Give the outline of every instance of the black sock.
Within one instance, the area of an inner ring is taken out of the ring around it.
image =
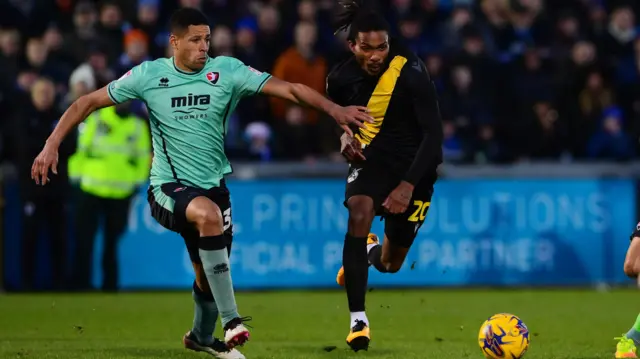
[[[353,237],[347,234],[345,238],[343,253],[343,263],[345,279],[345,285],[347,293],[349,308],[350,312],[360,312],[365,310],[365,299],[368,277],[368,263],[366,245],[367,241],[367,237]]]
[[[193,293],[199,298],[206,302],[214,302],[214,299],[212,294],[211,291],[206,292],[201,290],[198,285],[196,281],[194,279],[193,286]]]
[[[368,259],[371,264],[380,272],[383,273],[388,273],[387,268],[383,265],[381,261],[382,247],[381,245],[377,245],[372,248],[371,249],[368,254]]]

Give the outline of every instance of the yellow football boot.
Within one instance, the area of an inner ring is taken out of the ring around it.
[[[619,340],[615,354],[615,358],[638,358],[636,354],[636,347],[634,341],[630,339],[623,335],[622,337],[614,338],[615,340]]]
[[[346,339],[347,344],[356,352],[360,350],[368,350],[370,339],[370,329],[364,321],[357,320],[354,325],[351,329],[349,334]]]
[[[337,284],[341,286],[344,286],[345,282],[344,275],[344,267],[341,267],[338,272],[336,279]],[[379,239],[377,235],[371,232],[368,236],[367,241],[367,245],[374,244],[379,244]]]

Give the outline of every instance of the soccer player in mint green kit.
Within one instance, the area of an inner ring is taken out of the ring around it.
[[[640,287],[640,224],[639,222],[630,237],[630,244],[626,254],[624,265],[624,271],[627,276],[637,279]],[[616,349],[615,358],[637,358],[637,346],[640,345],[640,316],[639,314],[632,328],[627,333],[622,335],[622,337],[615,338],[618,342]]]
[[[105,87],[75,101],[64,114],[32,166],[32,178],[39,184],[47,184],[49,169],[57,173],[58,147],[69,131],[96,110],[134,99],[140,99],[146,102],[149,112],[154,152],[148,194],[152,215],[163,226],[180,234],[185,240],[196,273],[193,294],[195,309],[193,328],[182,339],[188,349],[205,352],[219,358],[236,359],[245,357],[233,348],[245,343],[250,336],[236,305],[228,256],[231,238],[231,210],[228,191],[222,178],[232,170],[224,152],[224,139],[228,120],[241,98],[258,94],[274,96],[311,107],[329,114],[346,131],[350,132],[349,125],[364,126],[362,122],[374,122],[366,108],[357,106],[341,107],[304,85],[288,83],[256,70],[231,57],[210,58],[207,54],[210,44],[210,30],[207,19],[200,11],[184,8],[172,14],[170,43],[175,56],[142,63]],[[219,313],[223,325],[224,341],[218,341],[212,336]]]

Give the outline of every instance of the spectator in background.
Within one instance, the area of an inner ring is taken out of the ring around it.
[[[151,59],[148,55],[148,46],[149,40],[147,35],[139,29],[133,29],[126,33],[124,37],[124,53],[120,56],[116,70],[116,76],[120,76],[141,63]]]
[[[529,108],[525,115],[526,124],[519,138],[522,144],[521,155],[529,159],[536,159],[548,161],[558,160],[562,155],[566,153],[568,148],[566,123],[560,120],[558,113],[548,101],[538,101]]]
[[[600,71],[594,69],[594,70],[588,73],[584,87],[579,94],[579,104],[582,114],[588,122],[592,122],[588,119],[599,117],[603,110],[613,104],[614,100],[614,95],[612,89],[605,85],[605,81],[603,75]]]
[[[586,10],[588,14],[589,26],[589,34],[590,38],[602,38],[607,30],[607,20],[608,16],[606,8],[605,9],[606,4],[604,1],[596,0],[591,0],[588,4],[588,9]]]
[[[79,184],[80,190],[78,196],[76,212],[76,250],[75,254],[73,286],[75,290],[88,290],[92,288],[92,263],[95,239],[100,221],[104,219],[104,247],[102,259],[103,277],[102,289],[106,291],[114,291],[118,289],[117,245],[126,228],[128,222],[130,202],[139,187],[147,178],[151,163],[151,147],[149,130],[146,121],[135,116],[130,111],[128,102],[111,107],[103,108],[90,116],[78,129],[79,134],[77,151],[69,160],[69,174],[72,181]]]
[[[332,29],[329,25],[329,21],[326,21],[318,10],[317,1],[313,0],[301,0],[298,4],[297,9],[298,21],[315,23],[317,27],[317,50],[318,50],[324,53],[329,53],[333,50],[331,48],[335,40]]]
[[[17,77],[16,89],[13,93],[15,104],[22,105],[26,102],[31,102],[31,93],[32,87],[38,79],[38,74],[31,69],[20,70]]]
[[[460,47],[462,43],[462,29],[466,26],[472,23],[473,15],[470,8],[466,6],[456,6],[454,9],[450,18],[446,23],[442,25],[439,32],[442,42],[443,50],[448,53],[456,53],[460,51]]]
[[[122,30],[123,25],[122,12],[118,5],[114,2],[106,1],[101,4],[99,19],[99,23],[97,25],[97,34],[101,40],[102,44],[107,52],[107,58],[110,63],[115,62],[121,54],[123,50],[123,43],[122,39],[124,34]]]
[[[554,82],[540,55],[540,51],[535,48],[530,48],[525,51],[523,56],[518,59],[515,64],[516,68],[515,77],[513,75],[511,87],[515,90],[514,94],[521,108],[530,108],[536,100],[542,97],[546,97],[553,98]]]
[[[77,68],[71,75],[69,82],[69,91],[61,103],[61,114],[76,100],[80,97],[96,90],[97,89],[96,80],[93,69],[90,64],[86,63]]]
[[[256,20],[250,16],[239,21],[236,25],[236,45],[237,51],[236,56],[246,64],[249,64],[260,71],[268,69],[265,65],[256,43],[257,38],[258,26]]]
[[[109,63],[107,59],[106,54],[103,49],[97,46],[95,46],[89,50],[89,54],[88,61],[84,64],[88,64],[90,66],[96,81],[96,88],[100,88],[106,86],[110,82],[125,73],[118,73],[109,67]],[[123,71],[122,68],[118,70]]]
[[[268,69],[262,55],[258,50],[257,39],[258,25],[256,20],[252,17],[245,17],[236,23],[236,57],[246,64],[261,71],[266,71]],[[255,120],[261,120],[270,122],[270,113],[268,97],[257,96],[243,98],[236,110],[238,117],[238,125],[240,128],[238,132],[241,133],[243,128]]]
[[[315,24],[306,22],[299,22],[295,29],[295,45],[283,53],[277,60],[272,73],[276,77],[292,83],[302,83],[324,95],[326,87],[325,82],[327,74],[327,61],[314,50],[317,33]],[[287,142],[291,141],[296,142],[301,138],[305,142],[304,151],[285,151],[288,155],[303,157],[312,155],[319,148],[318,137],[313,135],[317,128],[319,113],[314,110],[292,107],[283,99],[270,98],[272,114],[276,122],[276,127],[282,131],[283,141]],[[303,111],[303,116],[298,116],[298,111]]]
[[[217,26],[213,31],[210,44],[211,48],[211,55],[215,57],[216,56],[234,56],[234,39],[233,34],[229,28],[225,26]]]
[[[295,45],[290,48],[281,55],[277,60],[272,72],[273,76],[277,77],[292,83],[301,83],[308,86],[322,94],[325,92],[325,80],[327,73],[327,67],[326,60],[314,50],[317,37],[317,29],[314,23],[302,22],[297,24],[295,31]],[[272,107],[273,114],[276,119],[284,119],[288,104],[285,100],[272,98],[270,102]],[[318,118],[318,112],[314,110],[305,110],[305,114],[306,122],[312,124],[316,123]]]
[[[63,38],[62,34],[56,24],[51,24],[46,30],[42,37],[43,43],[47,50],[48,60],[50,60],[54,63],[61,65],[67,65],[68,61],[64,56],[63,49]],[[63,83],[66,79],[62,79]]]
[[[95,24],[97,20],[97,14],[93,3],[86,1],[81,1],[75,6],[73,17],[74,28],[73,32],[69,33],[64,36],[64,50],[68,57],[74,63],[71,65],[75,66],[85,61],[87,57],[89,48],[101,42],[95,30]]]
[[[244,159],[259,162],[270,162],[273,158],[273,152],[271,148],[270,143],[272,136],[270,127],[265,122],[251,122],[246,128],[244,136],[247,143],[247,148],[246,153],[242,156]]]
[[[56,83],[65,83],[70,73],[68,67],[61,63],[56,62],[48,58],[48,48],[41,38],[32,38],[27,41],[25,57],[22,67],[24,70],[31,71],[40,76],[48,77]]]
[[[441,94],[445,92],[446,80],[446,71],[443,58],[440,54],[432,53],[425,58],[424,62],[430,75],[432,80],[436,87],[437,93]]]
[[[564,79],[564,84],[568,95],[574,94],[579,91],[582,87],[589,71],[597,65],[598,61],[597,49],[593,43],[588,41],[579,41],[572,48],[570,61],[566,67],[557,73],[559,75]]]
[[[618,65],[618,58],[629,56],[633,54],[633,41],[636,37],[635,16],[632,9],[626,6],[615,8],[611,15],[607,31],[602,38],[601,43],[601,53],[605,55],[606,66],[614,67]]]
[[[43,32],[49,21],[52,15],[52,11],[54,7],[53,1],[25,0],[5,0],[0,2],[0,24],[18,29],[23,34],[27,37],[33,37],[38,36]]]
[[[587,152],[589,157],[593,159],[622,161],[631,159],[634,155],[635,150],[630,136],[624,131],[622,126],[623,116],[622,110],[614,105],[605,109],[602,113],[601,127],[593,136],[589,142]]]
[[[484,40],[480,31],[477,27],[470,25],[462,28],[462,51],[456,54],[454,58],[454,63],[468,67],[476,85],[484,89],[483,91],[487,96],[486,100],[494,96],[493,92],[499,92],[496,86],[500,80],[500,74],[496,68],[496,62],[490,57],[486,51]]]
[[[115,75],[113,71],[107,67],[107,61],[106,56],[99,48],[92,48],[89,53],[89,60],[77,67],[72,73],[69,79],[68,91],[60,103],[61,111],[65,111],[73,102],[81,96],[89,93],[104,86],[114,79]]]
[[[47,138],[59,119],[60,115],[55,104],[55,88],[53,82],[40,77],[32,86],[30,103],[18,110],[11,121],[10,130],[13,136],[9,137],[13,160],[17,165],[20,182],[20,191],[23,205],[22,256],[23,289],[28,290],[35,289],[35,271],[37,264],[36,258],[38,237],[43,233],[50,241],[51,270],[53,289],[62,289],[65,282],[66,244],[66,204],[68,196],[68,182],[66,161],[73,148],[73,136],[64,141],[59,152],[60,161],[57,170],[58,174],[50,177],[50,186],[44,187],[36,185],[30,178],[32,161],[38,154]],[[41,233],[42,228],[47,230]]]
[[[149,49],[149,53],[152,58],[159,58],[164,57],[164,48],[167,47],[167,36],[162,31],[162,26],[160,26],[158,22],[160,13],[159,0],[138,0],[137,17],[135,21],[135,27],[147,34],[150,40]]]
[[[492,40],[488,47],[488,51],[497,59],[502,62],[507,61],[510,57],[510,49],[511,45],[515,39],[515,31],[513,26],[509,21],[509,11],[507,1],[497,0],[480,0],[481,11],[485,19],[482,25],[486,30]]]
[[[389,19],[391,24],[398,25],[401,19],[405,18],[409,14],[416,11],[416,9],[413,4],[412,0],[392,0],[391,2],[392,6],[388,14]],[[394,33],[397,34],[399,31],[399,29],[395,29]]]
[[[442,108],[445,118],[450,118],[455,124],[460,135],[467,141],[472,141],[477,131],[476,126],[482,122],[491,122],[491,112],[482,96],[482,88],[475,83],[471,70],[465,66],[455,66],[451,72],[451,78],[452,88],[444,94],[441,103]]]
[[[202,10],[202,0],[181,0],[179,1],[180,7],[187,8],[192,8],[200,10]]]
[[[445,162],[450,163],[460,163],[464,162],[467,158],[467,154],[465,152],[464,145],[462,140],[457,133],[456,127],[454,123],[450,121],[443,121],[443,157]]]
[[[563,12],[557,22],[555,30],[556,34],[551,46],[551,55],[555,63],[560,65],[567,62],[571,56],[571,49],[575,43],[585,36],[581,32],[579,20],[573,12]]]
[[[16,77],[18,66],[18,59],[20,47],[20,35],[15,29],[5,30],[0,30],[0,68],[4,70],[0,72],[0,113],[6,114],[11,112],[16,102],[10,100],[14,95],[15,91]]]
[[[284,39],[286,39],[285,34],[281,26],[281,22],[280,15],[277,9],[273,6],[263,6],[258,15],[258,23],[259,31],[257,44],[259,53],[261,54],[264,61],[265,68],[269,69],[273,68],[276,60],[281,53],[287,48],[288,44]]]
[[[314,160],[314,155],[319,151],[319,136],[314,130],[313,125],[309,124],[305,116],[305,109],[296,105],[292,105],[286,109],[284,121],[280,120],[278,124],[275,126],[279,145],[278,152],[281,158],[288,160],[304,160],[310,162]]]
[[[423,35],[423,20],[419,13],[410,13],[403,17],[399,24],[400,32],[406,46],[413,52],[417,54],[425,53],[428,49],[426,45],[425,38]],[[432,47],[437,48],[437,44]]]
[[[3,71],[0,71],[0,84],[14,84],[18,70],[20,50],[20,33],[14,29],[10,29],[8,30],[0,30],[0,65]]]
[[[477,163],[499,163],[503,161],[504,157],[502,146],[496,137],[494,128],[491,123],[481,123],[478,127],[478,132],[473,142],[473,160]]]
[[[600,128],[601,116],[603,110],[614,104],[615,99],[613,91],[605,84],[605,80],[601,72],[597,69],[594,69],[587,74],[584,82],[583,87],[578,94],[577,103],[578,109],[572,117],[571,128],[571,138],[574,148],[574,154],[580,157],[584,157],[588,141],[592,134]]]

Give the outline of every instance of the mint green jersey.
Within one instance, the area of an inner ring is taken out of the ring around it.
[[[219,186],[221,180],[225,174],[231,173],[231,166],[224,151],[224,140],[229,118],[242,98],[259,93],[270,76],[243,64],[240,60],[230,57],[219,56],[214,58],[209,58],[202,71],[190,73],[182,71],[175,66],[173,58],[166,58],[145,62],[133,68],[119,79],[112,82],[107,87],[109,95],[115,104],[138,98],[145,102],[149,113],[154,153],[150,178],[151,185],[156,187],[169,182],[175,182],[189,186],[206,189]]]

